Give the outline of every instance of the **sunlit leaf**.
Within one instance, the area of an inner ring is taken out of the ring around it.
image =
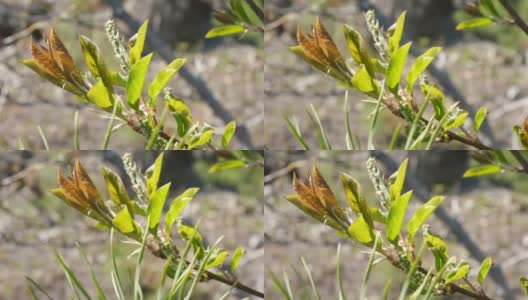
[[[130,62],[131,66],[133,66],[140,61],[143,50],[145,44],[145,40],[147,32],[148,26],[148,20],[146,20],[141,26],[138,30],[138,32],[131,39],[130,43],[134,45],[130,48]]]
[[[463,263],[454,270],[451,271],[446,274],[445,283],[446,284],[448,284],[457,280],[463,278],[467,276],[470,270],[470,265],[467,263]]]
[[[398,237],[401,229],[407,208],[408,203],[412,195],[412,190],[400,196],[393,202],[392,201],[389,212],[387,219],[387,232],[386,230],[387,237],[391,242],[396,243]]]
[[[487,165],[483,165],[471,168],[464,173],[463,177],[465,178],[472,177],[476,177],[494,174],[499,173],[502,171],[502,167],[498,165],[489,164]]]
[[[362,216],[359,216],[352,224],[347,231],[351,234],[354,239],[364,244],[367,244],[373,241],[372,235],[371,234],[371,230],[369,226]]]
[[[215,163],[214,165],[209,168],[208,172],[210,173],[214,173],[220,171],[237,168],[240,168],[246,166],[246,162],[245,162],[241,160],[233,159],[234,160],[229,160]]]
[[[165,232],[170,233],[173,225],[180,215],[183,210],[188,204],[192,200],[199,190],[199,188],[189,188],[179,195],[172,201],[169,209],[166,214],[165,219],[165,223],[166,225]]]
[[[231,121],[226,125],[224,129],[224,133],[222,137],[222,146],[223,148],[227,148],[235,132],[236,128],[236,121]]]
[[[133,219],[128,210],[126,206],[124,206],[115,216],[112,221],[113,226],[121,232],[124,233],[130,233],[134,231],[134,223]]]
[[[406,11],[405,12],[404,10],[398,18],[393,32],[389,32],[390,37],[389,38],[389,51],[391,56],[393,56],[395,52],[399,49],[400,43],[403,34],[404,24],[405,26]]]
[[[486,26],[490,24],[493,24],[493,20],[489,18],[485,17],[480,17],[478,18],[474,18],[460,22],[456,27],[457,30],[460,30],[471,29]]]
[[[413,64],[407,76],[407,93],[411,93],[413,89],[415,83],[418,78],[425,70],[438,54],[442,48],[438,47],[433,47],[428,50],[423,54],[418,57]]]
[[[409,50],[411,46],[411,41],[396,50],[391,58],[387,72],[387,85],[392,93],[397,94],[400,82],[401,77],[405,63]]]
[[[141,96],[144,83],[148,68],[153,54],[152,53],[140,59],[137,63],[132,66],[129,77],[127,82],[126,93],[128,102],[132,107],[137,108],[138,106],[138,101]]]
[[[486,277],[487,277],[488,273],[492,266],[492,261],[491,257],[488,257],[481,263],[478,274],[478,281],[480,285],[482,285]]]
[[[165,203],[170,187],[171,183],[169,182],[153,192],[149,199],[149,203],[147,211],[149,218],[149,222],[148,226],[150,231],[154,233],[156,232],[159,222]]]
[[[481,107],[477,112],[474,119],[473,125],[473,129],[477,132],[479,131],[482,124],[486,117],[487,113],[487,108],[485,107]]]
[[[229,24],[231,25],[226,25],[213,28],[207,32],[206,36],[204,37],[208,38],[212,38],[230,35],[241,33],[245,31],[246,29],[245,27],[240,25],[234,24]]]
[[[148,88],[149,104],[151,107],[155,105],[155,101],[160,93],[167,84],[171,79],[180,69],[185,63],[187,59],[175,59],[168,65],[161,70],[156,76],[150,84]]]
[[[407,230],[409,234],[408,237],[409,242],[412,242],[416,233],[420,227],[427,219],[432,212],[445,200],[445,196],[435,196],[426,203],[420,206],[412,217],[409,221],[407,225]]]

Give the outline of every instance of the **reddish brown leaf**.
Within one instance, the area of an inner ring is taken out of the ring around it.
[[[335,196],[328,185],[326,181],[319,171],[315,165],[312,168],[310,180],[311,185],[314,192],[316,196],[322,204],[330,216],[333,216],[342,221],[347,221],[348,219],[338,204]]]
[[[49,46],[51,55],[53,59],[62,71],[62,72],[66,77],[70,77],[79,84],[83,82],[83,79],[72,58],[64,45],[53,29],[50,29],[49,38]]]
[[[104,204],[100,195],[92,181],[78,160],[76,160],[74,168],[74,179],[80,191],[84,194],[86,199],[91,204],[92,208],[97,208],[102,211],[107,212],[106,206]]]
[[[320,215],[327,215],[326,211],[315,194],[312,189],[301,182],[294,176],[293,181],[293,186],[294,190],[299,197],[301,202],[303,203],[306,208]]]
[[[49,74],[54,77],[61,79],[66,80],[66,79],[58,65],[54,61],[50,51],[46,48],[41,46],[34,43],[33,38],[30,41],[30,53],[33,58],[39,67],[45,72]]]
[[[304,53],[311,59],[316,61],[320,64],[324,65],[330,63],[324,54],[318,46],[315,39],[309,35],[304,35],[298,27],[297,36],[297,40],[300,46],[305,50]]]
[[[319,18],[317,18],[314,28],[313,27],[314,34],[317,44],[321,50],[329,60],[334,62],[338,65],[344,64],[344,60],[334,41],[333,40],[322,23],[321,23]]]
[[[68,199],[71,205],[80,208],[84,213],[90,209],[86,198],[82,191],[79,189],[74,180],[63,176],[59,169],[58,176],[58,181],[59,187],[62,193],[66,199]]]

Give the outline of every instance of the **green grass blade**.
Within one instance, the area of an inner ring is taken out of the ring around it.
[[[373,143],[373,142],[375,131],[377,120],[383,99],[383,87],[381,93],[380,91],[380,96],[378,97],[375,109],[373,113],[369,128],[368,140],[367,144],[368,150],[375,150]]]
[[[88,267],[97,292],[98,298],[100,300],[106,300],[106,297],[98,281],[91,265],[88,259],[86,254],[82,249],[78,243],[76,243],[76,245],[85,263]]]
[[[310,282],[310,285],[312,289],[313,296],[314,296],[316,300],[320,300],[320,297],[314,282],[313,279],[310,269],[306,262],[304,258],[302,256],[301,261],[303,265]]]
[[[410,147],[413,139],[413,137],[418,127],[419,122],[421,121],[421,117],[430,101],[428,97],[427,96],[415,117],[411,126],[406,142],[405,146],[405,150],[409,150]]]
[[[45,295],[48,299],[53,300],[53,299],[38,283],[28,276],[26,276],[26,280],[27,280],[36,287],[39,291]],[[27,287],[32,289],[31,290],[30,293],[33,293],[31,292],[32,290],[34,295],[34,291],[30,286]]]
[[[439,134],[444,125],[447,121],[451,113],[457,106],[457,104],[456,104],[452,106],[448,111],[442,118],[437,125],[427,144],[426,145],[425,150],[430,150],[436,138]]]
[[[91,297],[70,268],[68,266],[61,255],[57,252],[55,250],[55,255],[59,263],[72,290],[75,294],[77,297],[77,299],[81,299],[79,292],[87,299],[91,299]]]
[[[304,150],[310,150],[310,148],[307,144],[302,135],[298,126],[294,125],[292,121],[284,114],[283,115],[283,119],[285,120],[290,131],[294,136],[298,143],[303,146]]]
[[[47,138],[44,133],[41,127],[42,126],[37,126],[38,131],[44,146],[45,150],[49,151],[49,145],[47,139]]]
[[[139,295],[139,299],[143,299],[143,295],[140,284],[141,271],[142,261],[143,263],[144,252],[146,245],[147,238],[148,234],[148,230],[145,230],[145,232],[142,240],[141,247],[138,253],[138,256],[135,268],[134,286],[134,300],[136,300]],[[149,224],[149,221],[150,217],[147,217],[146,224]]]
[[[394,150],[396,146],[397,141],[401,130],[401,125],[402,124],[398,123],[392,135],[390,145],[389,143],[389,148],[390,150]]]
[[[322,150],[332,150],[332,148],[330,144],[327,136],[321,121],[320,120],[319,116],[313,104],[310,104],[311,113],[309,113],[309,115],[314,123],[317,127],[318,128],[317,133],[319,144]]]
[[[346,130],[347,128],[346,139],[347,149],[350,150],[354,150],[358,149],[358,148],[354,141],[352,131],[350,125],[349,115],[350,115],[349,95],[347,90],[345,93],[344,104],[345,118]]]
[[[427,124],[426,128],[422,131],[418,138],[414,141],[410,148],[410,150],[419,150],[417,149],[416,149],[429,133],[430,132],[434,122],[434,117],[433,115]]]
[[[346,298],[343,286],[343,280],[341,270],[341,255],[340,257],[341,251],[341,244],[338,244],[337,251],[337,276],[338,284],[339,300],[346,300]]]
[[[423,256],[426,249],[426,244],[424,240],[421,245],[417,255],[411,265],[411,267],[408,272],[407,271],[406,277],[400,292],[399,300],[405,300],[408,289],[413,276],[421,261]]]
[[[116,259],[116,255],[114,251],[113,242],[113,238],[114,230],[112,227],[110,235],[111,261],[112,263],[112,269],[111,274],[113,286],[117,297],[120,300],[124,300],[126,299],[124,294],[123,287],[123,286],[117,266]]]
[[[74,150],[80,150],[79,137],[79,112],[77,109],[74,114],[74,133],[73,131],[74,139],[73,146]]]
[[[365,270],[362,283],[360,289],[360,300],[364,300],[367,299],[367,287],[373,265],[376,252],[376,250],[378,247],[379,239],[379,235],[377,234],[374,242],[374,246],[373,246],[371,255],[370,255],[366,270]]]
[[[205,270],[208,261],[211,256],[218,247],[219,244],[223,238],[221,236],[207,252],[207,255],[205,256],[200,264],[189,289],[188,290],[187,295],[184,300],[191,300],[195,290],[198,282],[202,279],[202,276],[206,269]]]
[[[118,105],[119,101],[115,101],[113,107],[112,114],[108,124],[107,130],[106,130],[101,148],[102,150],[106,150],[107,149],[111,134],[112,134],[114,121],[116,116],[117,110]]]
[[[387,300],[389,295],[390,290],[392,283],[392,279],[389,279],[385,285],[383,290],[381,300]]]
[[[267,269],[266,270],[272,281],[276,289],[284,296],[286,300],[293,300],[293,295],[291,295],[288,291],[287,287],[284,285],[282,283],[279,279],[271,270]]]

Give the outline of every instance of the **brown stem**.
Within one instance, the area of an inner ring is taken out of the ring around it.
[[[524,33],[528,35],[528,25],[519,15],[513,6],[506,0],[498,0],[507,11],[513,19],[515,23]]]

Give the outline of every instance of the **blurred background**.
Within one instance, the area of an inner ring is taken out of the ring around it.
[[[471,18],[462,8],[465,3],[475,2],[470,0],[266,0],[268,27],[265,37],[266,66],[265,71],[266,123],[265,143],[269,149],[302,149],[286,126],[282,113],[298,121],[303,135],[310,145],[317,145],[316,130],[307,113],[310,104],[314,104],[334,149],[346,149],[345,136],[346,129],[343,110],[345,89],[336,85],[334,79],[315,70],[287,49],[296,44],[296,33],[298,26],[304,32],[309,32],[318,15],[347,60],[351,58],[342,33],[342,24],[347,24],[359,30],[369,44],[370,35],[366,27],[364,15],[365,8],[374,5],[384,24],[392,24],[403,10],[407,10],[407,18],[404,32],[406,41],[411,41],[420,53],[433,46],[442,46],[443,50],[435,60],[434,64],[440,76],[427,76],[431,81],[439,84],[446,95],[448,104],[464,100],[475,111],[482,106],[487,106],[489,114],[487,118],[491,128],[483,127],[484,139],[498,148],[510,149],[515,146],[512,125],[521,124],[528,113],[528,92],[526,74],[528,70],[528,36],[514,26],[490,25],[477,30],[455,31],[456,23]],[[363,141],[362,149],[366,148],[369,121],[366,116],[375,105],[363,102],[365,98],[362,94],[351,91],[349,97],[351,110],[350,119],[352,130]],[[392,132],[400,120],[384,111],[380,116],[376,144],[389,145]],[[521,17],[528,20],[528,1],[511,0]],[[448,88],[443,83],[447,80],[454,84]]]
[[[87,255],[104,290],[110,295],[114,295],[110,274],[111,269],[109,232],[96,228],[93,220],[83,216],[47,191],[57,187],[57,171],[62,168],[64,175],[69,174],[74,160],[79,159],[94,182],[104,199],[108,198],[101,171],[102,166],[113,169],[129,184],[122,165],[121,154],[113,151],[43,152],[16,151],[0,154],[0,265],[4,271],[0,273],[0,299],[30,299],[25,276],[29,276],[38,283],[55,299],[68,299],[72,295],[62,270],[54,255],[54,249],[59,252],[90,292],[95,292],[88,268],[84,263],[75,244],[78,242]],[[193,223],[199,222],[199,231],[210,245],[223,235],[220,246],[232,253],[239,245],[247,249],[236,274],[244,284],[261,291],[264,289],[263,206],[263,172],[261,167],[242,168],[210,174],[206,171],[219,159],[212,151],[189,152],[173,151],[164,153],[164,161],[160,183],[172,182],[170,195],[167,202],[189,187],[199,187],[200,190],[183,213],[184,220]],[[165,261],[155,257],[146,251],[143,265],[141,285],[147,299],[153,299]],[[114,234],[114,245],[125,282],[133,277],[136,258],[126,259],[135,246],[121,243],[122,237]],[[213,281],[198,285],[198,292],[193,299],[219,299],[230,287]],[[159,154],[155,151],[132,152],[134,160],[142,170],[151,165]],[[229,299],[241,299],[248,296],[234,291]]]
[[[412,187],[414,191],[406,215],[406,221],[422,203],[419,194],[426,202],[432,195],[447,195],[441,207],[452,220],[449,225],[436,215],[431,215],[426,223],[430,225],[431,230],[445,240],[449,248],[449,255],[468,261],[472,267],[470,278],[475,279],[481,262],[473,259],[474,250],[467,250],[468,239],[460,240],[455,233],[463,229],[485,257],[491,256],[494,263],[501,267],[504,280],[519,300],[524,296],[519,284],[519,276],[525,276],[528,269],[528,235],[525,229],[528,224],[528,198],[527,175],[506,173],[486,177],[462,179],[462,175],[469,167],[477,165],[471,158],[473,153],[465,151],[389,151],[375,152],[378,168],[388,177],[395,172],[397,166],[406,158],[410,158],[404,191]],[[265,206],[265,267],[281,280],[286,271],[295,295],[302,299],[311,299],[311,287],[300,258],[305,259],[322,299],[339,299],[336,276],[337,245],[341,243],[341,269],[346,296],[350,299],[358,298],[363,275],[369,258],[368,249],[338,236],[335,231],[311,218],[285,199],[285,195],[293,194],[292,179],[294,171],[300,179],[307,180],[311,167],[315,162],[343,208],[348,206],[339,178],[341,172],[349,174],[359,182],[367,200],[372,207],[379,204],[366,168],[366,162],[370,155],[368,151],[267,151],[264,182]],[[392,279],[392,288],[388,299],[397,299],[404,277],[401,272],[384,261],[373,268],[368,286],[368,299],[379,299],[387,281]],[[487,295],[495,299],[506,299],[490,273],[483,285]],[[267,299],[283,299],[267,274],[265,294]],[[424,258],[426,269],[435,262],[429,252]],[[452,296],[445,299],[466,299]],[[396,167],[389,165],[390,160]]]
[[[79,44],[79,35],[83,34],[97,43],[103,52],[107,64],[113,69],[119,69],[104,30],[104,23],[112,17],[112,10],[108,3],[123,3],[125,10],[141,23],[149,18],[149,28],[168,45],[175,57],[187,59],[186,67],[195,75],[201,77],[225,110],[235,117],[239,127],[246,126],[254,148],[262,149],[263,100],[263,36],[250,34],[241,39],[237,36],[205,40],[205,33],[216,24],[211,15],[214,9],[223,9],[227,2],[222,0],[130,0],[122,1],[82,0],[0,0],[0,111],[0,144],[5,148],[17,148],[18,139],[29,149],[44,149],[36,127],[41,126],[52,149],[72,149],[74,112],[79,109],[81,149],[99,149],[108,121],[90,106],[76,100],[74,96],[47,82],[21,64],[20,60],[29,58],[29,35],[37,40],[45,38],[50,27],[55,29],[82,71],[86,71]],[[191,85],[177,74],[168,85],[173,89],[175,96],[184,99],[192,110],[195,119],[219,128],[225,125]],[[114,134],[109,145],[110,149],[144,149],[145,139],[126,127]],[[162,60],[159,54],[155,52],[147,77],[148,82],[168,63]],[[134,34],[122,21],[115,21],[126,41]],[[176,125],[172,119],[166,123],[167,130],[172,132]],[[242,144],[233,139],[233,149],[240,149]],[[147,48],[144,54],[157,50]]]

